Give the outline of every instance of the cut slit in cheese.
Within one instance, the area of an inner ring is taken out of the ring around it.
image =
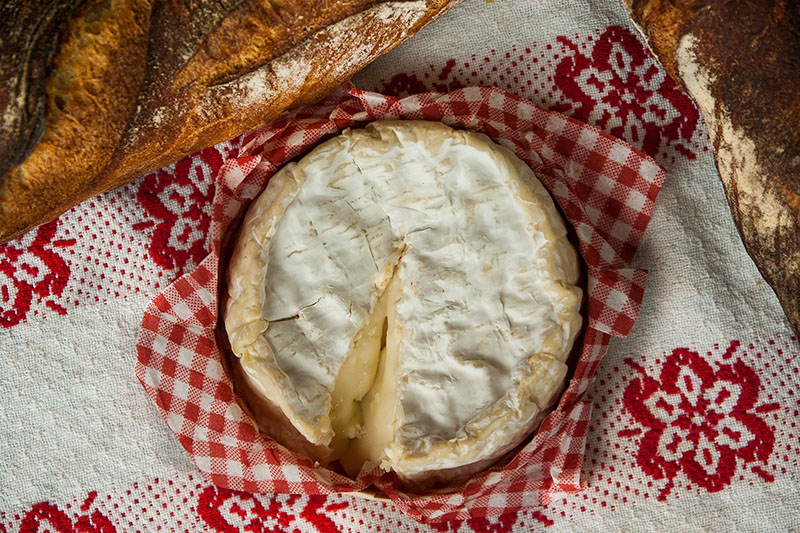
[[[353,348],[345,360],[337,377],[332,393],[331,425],[335,434],[333,448],[337,450],[336,457],[342,458],[350,445],[351,439],[362,440],[367,429],[373,426],[369,423],[365,423],[365,416],[371,421],[369,409],[364,410],[371,400],[362,401],[381,381],[385,359],[386,333],[388,333],[388,322],[386,301],[390,291],[386,290],[378,299],[368,323],[356,336]],[[361,465],[349,474],[357,475]]]
[[[394,434],[393,430],[396,416],[396,388],[398,369],[398,336],[395,327],[395,315],[392,304],[399,300],[399,287],[398,278],[394,277],[381,298],[374,315],[381,322],[385,322],[386,328],[385,343],[380,347],[378,368],[373,385],[361,402],[362,430],[356,439],[352,441],[346,455],[342,457],[341,462],[347,473],[356,477],[366,463],[368,471],[374,466],[381,466],[385,458],[387,445],[392,441]]]
[[[364,465],[394,470],[405,480],[454,479],[475,472],[520,443],[552,404],[566,373],[565,361],[580,326],[577,257],[548,194],[525,164],[481,134],[453,130],[439,123],[381,122],[347,132],[319,146],[295,165],[289,165],[275,175],[247,213],[229,269],[229,295],[223,319],[243,377],[236,385],[251,404],[262,405],[261,428],[284,444],[325,463],[338,459],[352,476]]]

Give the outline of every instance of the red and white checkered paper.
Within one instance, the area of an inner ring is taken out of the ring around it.
[[[546,504],[553,492],[582,490],[580,477],[592,404],[583,397],[612,336],[626,336],[635,321],[643,296],[647,272],[631,268],[631,261],[652,214],[654,202],[667,174],[649,157],[599,130],[554,112],[545,111],[527,101],[497,88],[471,87],[444,94],[426,93],[399,99],[347,86],[318,104],[293,110],[268,126],[247,135],[238,158],[227,160],[219,172],[207,245],[211,252],[194,271],[178,279],[150,303],[144,314],[137,345],[136,375],[181,443],[210,482],[226,488],[248,492],[318,494],[361,491],[372,486],[387,495],[400,509],[425,522],[497,515]],[[406,493],[397,487],[393,473],[369,472],[354,480],[333,471],[315,466],[310,459],[286,449],[259,431],[253,418],[237,404],[231,378],[224,371],[216,338],[220,255],[223,233],[280,167],[341,130],[381,119],[436,120],[461,129],[480,131],[510,148],[532,168],[560,206],[575,231],[588,274],[588,324],[574,375],[559,402],[525,446],[509,462],[494,467],[461,484],[439,493]]]

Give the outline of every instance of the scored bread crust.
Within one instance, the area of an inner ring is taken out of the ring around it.
[[[717,165],[732,214],[747,250],[763,276],[776,292],[792,328],[800,334],[800,3],[795,0],[767,0],[756,2],[724,0],[625,0],[633,20],[664,67],[694,98],[707,125]]]
[[[284,109],[318,101],[370,62],[455,5],[459,0],[229,0],[218,2],[178,0],[75,0],[69,3],[47,0],[41,4],[0,0],[3,30],[11,44],[0,53],[0,135],[0,155],[6,166],[0,165],[0,242],[5,242],[50,219],[87,198],[125,183],[200,149],[231,138],[277,117]],[[30,26],[47,27],[58,35],[29,37]]]

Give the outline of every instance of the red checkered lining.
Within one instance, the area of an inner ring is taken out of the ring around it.
[[[612,336],[627,336],[640,309],[647,273],[629,265],[652,214],[653,206],[666,174],[652,159],[626,144],[590,126],[537,107],[527,101],[496,88],[470,87],[446,94],[426,93],[400,99],[346,87],[318,104],[293,110],[268,126],[247,135],[239,157],[227,161],[219,172],[208,241],[209,254],[195,271],[178,279],[147,306],[137,342],[136,375],[187,452],[210,481],[225,488],[262,493],[284,492],[307,494],[360,491],[372,486],[386,494],[400,508],[423,521],[441,521],[487,515],[492,516],[546,504],[552,492],[582,490],[580,475],[592,402],[583,398]],[[369,472],[353,480],[330,470],[315,467],[310,459],[286,449],[258,431],[255,421],[237,404],[230,377],[224,372],[216,340],[218,271],[222,236],[226,229],[280,167],[342,129],[382,119],[439,120],[453,127],[481,131],[512,150],[531,167],[553,196],[575,230],[589,277],[588,325],[576,371],[555,410],[546,417],[537,432],[509,463],[494,467],[455,487],[447,494],[412,494],[396,488],[393,473]]]

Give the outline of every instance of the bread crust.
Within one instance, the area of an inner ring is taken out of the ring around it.
[[[746,248],[766,280],[774,289],[795,332],[800,333],[800,3],[792,0],[747,1],[721,0],[625,0],[634,21],[642,31],[653,51],[673,78],[679,80],[696,101],[708,126],[716,161],[732,213]]]
[[[54,217],[87,198],[123,184],[190,153],[228,139],[276,118],[285,109],[319,100],[377,57],[456,4],[458,0],[221,0],[74,0],[70,2],[33,2],[1,0],[3,32],[15,32],[17,48],[0,52],[0,134],[0,158],[7,164],[0,168],[0,242],[5,242]],[[51,38],[25,38],[31,27],[47,26]]]

